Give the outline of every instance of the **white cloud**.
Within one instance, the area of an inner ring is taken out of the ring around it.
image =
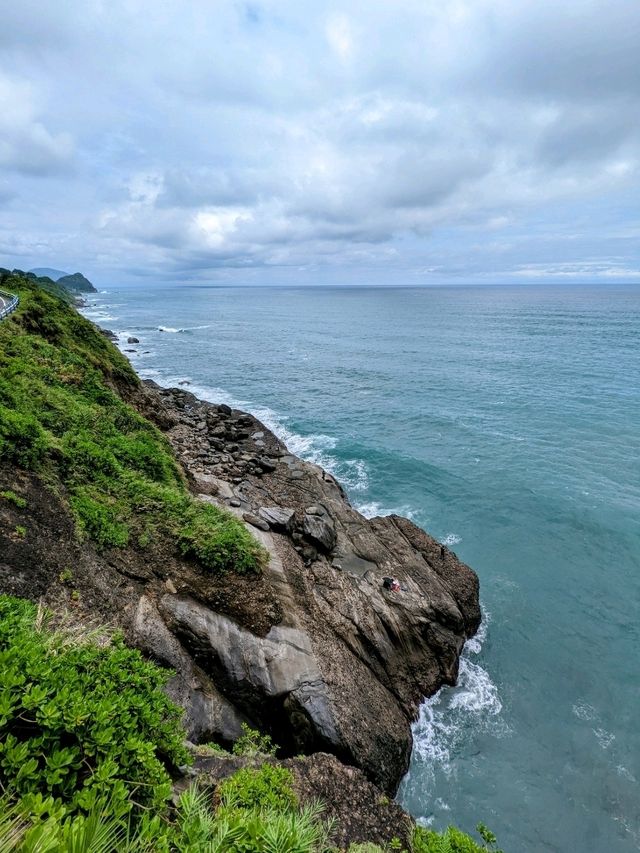
[[[0,188],[7,205],[0,217],[0,246],[23,248],[30,233],[35,266],[43,246],[66,252],[79,234],[89,259],[99,257],[105,269],[179,269],[197,275],[212,269],[282,265],[349,270],[379,263],[391,279],[420,269],[432,276],[523,276],[522,269],[553,271],[568,261],[561,246],[571,233],[574,250],[604,259],[581,267],[583,275],[606,278],[614,268],[630,274],[639,265],[637,241],[622,236],[640,189],[640,70],[633,34],[640,31],[640,4],[626,0],[569,0],[561,6],[548,0],[397,0],[351,0],[338,6],[288,0],[162,2],[68,3],[56,8],[25,0],[3,18],[0,59],[13,75],[0,77]]]
[[[63,169],[69,165],[73,154],[73,143],[71,135],[67,132],[52,133],[38,118],[33,91],[29,83],[0,74],[0,167],[7,169],[34,175],[46,175]]]

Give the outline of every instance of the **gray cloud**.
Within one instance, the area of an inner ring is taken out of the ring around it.
[[[586,277],[590,279],[633,278],[640,263],[638,240],[619,236],[636,220],[640,176],[640,7],[635,0],[521,0],[453,0],[449,2],[353,0],[341,6],[277,0],[238,2],[119,0],[71,0],[58,8],[37,0],[25,0],[3,11],[0,50],[0,94],[0,264],[84,266],[98,278],[178,275],[185,279],[216,276],[266,282],[292,274],[306,280],[424,281]]]

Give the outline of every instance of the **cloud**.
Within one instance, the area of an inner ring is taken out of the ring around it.
[[[66,132],[53,133],[38,119],[32,90],[28,83],[15,80],[0,74],[0,167],[30,175],[43,176],[64,170],[69,166],[73,153],[73,143],[71,135]]]
[[[536,0],[397,0],[354,0],[340,5],[288,0],[237,2],[120,0],[111,3],[70,1],[58,9],[27,0],[8,9],[0,36],[0,61],[13,72],[0,78],[0,192],[11,205],[0,209],[0,235],[5,254],[30,252],[31,265],[78,266],[74,251],[109,274],[136,276],[143,270],[185,277],[253,270],[257,280],[273,281],[273,270],[296,270],[310,282],[323,269],[340,278],[377,275],[388,281],[505,278],[520,280],[534,269],[553,280],[570,267],[589,279],[633,278],[640,262],[637,240],[620,237],[633,213],[640,182],[640,63],[636,62],[640,7],[635,0]]]

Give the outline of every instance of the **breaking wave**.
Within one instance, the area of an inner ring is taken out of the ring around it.
[[[414,760],[418,760],[431,785],[435,783],[436,772],[443,772],[447,775],[454,773],[454,761],[469,739],[470,733],[491,729],[498,731],[501,727],[496,721],[503,707],[498,690],[487,671],[472,658],[481,652],[486,635],[489,616],[485,613],[485,619],[476,636],[466,643],[460,661],[458,681],[455,687],[443,687],[438,693],[424,701],[420,709],[418,718],[413,727],[414,749]]]

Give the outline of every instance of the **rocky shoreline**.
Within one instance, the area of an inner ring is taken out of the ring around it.
[[[171,446],[197,499],[224,506],[242,520],[269,553],[269,565],[261,575],[214,574],[180,555],[173,541],[157,536],[149,542],[99,550],[89,541],[78,541],[65,495],[47,490],[35,473],[0,466],[0,488],[19,488],[31,508],[28,538],[6,537],[0,561],[0,579],[5,592],[77,611],[78,618],[117,625],[148,656],[176,670],[169,691],[185,709],[185,724],[190,741],[231,744],[244,722],[271,735],[284,757],[324,752],[362,770],[370,781],[393,796],[408,766],[412,745],[411,726],[423,698],[456,680],[461,649],[479,626],[478,578],[456,555],[406,519],[395,516],[366,519],[351,506],[340,484],[326,471],[291,454],[277,436],[249,414],[200,400],[183,388],[164,389],[149,381],[117,388],[118,393],[161,430]],[[20,521],[10,506],[6,506],[6,530]],[[385,576],[399,580],[400,590],[384,588]]]
[[[181,574],[167,578],[168,592],[141,600],[134,620],[136,641],[157,657],[158,634],[170,639],[182,661],[176,681],[176,695],[185,702],[185,661],[197,662],[209,677],[195,689],[201,696],[189,702],[192,735],[229,739],[243,718],[268,730],[288,754],[323,750],[363,769],[369,778],[387,792],[394,793],[407,768],[412,746],[411,725],[422,699],[456,680],[460,651],[480,623],[477,576],[449,550],[405,518],[393,516],[368,520],[351,507],[341,486],[326,471],[289,453],[279,438],[251,415],[200,400],[184,389],[166,389],[145,381],[132,402],[165,433],[200,500],[221,504],[241,518],[270,553],[263,598],[248,612],[223,612],[206,588]],[[382,578],[389,576],[399,579],[401,591],[385,590]]]

